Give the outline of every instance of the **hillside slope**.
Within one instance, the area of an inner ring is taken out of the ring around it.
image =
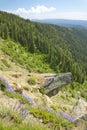
[[[83,118],[83,122],[78,121],[77,126],[73,121],[73,119],[71,115],[73,110],[73,109],[77,103],[78,99],[78,97],[77,93],[79,93],[80,91],[82,101],[86,102],[85,99],[87,99],[87,94],[86,87],[87,89],[87,84],[82,85],[78,83],[74,83],[65,87],[60,89],[59,93],[57,95],[50,98],[46,95],[40,91],[39,91],[43,84],[44,76],[50,74],[31,73],[23,66],[18,63],[11,57],[6,54],[6,50],[5,52],[0,49],[0,99],[0,118],[2,121],[0,125],[0,129],[4,130],[7,129],[5,130],[11,129],[9,130],[15,129],[19,130],[21,129],[25,130],[26,127],[26,129],[35,130],[44,130],[44,129],[48,130],[61,129],[65,130],[66,128],[70,130],[78,130],[80,126],[83,130],[86,128],[86,120],[85,122]],[[35,80],[34,84],[30,84],[32,83],[28,82],[32,76]],[[8,44],[8,42],[3,40],[1,40],[0,46],[3,43]],[[8,87],[13,89],[7,89],[11,91],[10,92],[6,90],[5,92],[4,88],[6,87],[7,88]],[[14,90],[19,90],[17,89],[22,89],[22,94]],[[81,115],[81,113],[79,113],[79,108],[77,109],[78,113],[77,115]],[[21,96],[23,94],[29,101]],[[11,46],[11,43],[14,44],[12,41],[9,41]],[[84,105],[81,109],[85,109],[86,105],[84,108]],[[73,114],[76,118],[79,118],[77,117],[75,112],[75,115]],[[6,127],[5,125],[5,121],[7,125]],[[15,91],[16,93],[13,92]]]
[[[31,20],[26,20],[15,15],[0,11],[0,36],[4,39],[11,39],[16,42],[18,42],[24,47],[27,52],[30,52],[36,55],[36,53],[39,54],[43,55],[45,54],[44,60],[42,61],[50,65],[48,66],[56,72],[66,72],[70,71],[73,73],[75,81],[83,82],[85,77],[87,76],[87,34],[87,30],[81,29],[66,28],[53,25],[37,23],[29,21]]]

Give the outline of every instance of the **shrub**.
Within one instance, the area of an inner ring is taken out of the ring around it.
[[[22,119],[23,120],[19,113],[15,112],[17,113],[13,112],[10,114],[11,118],[12,119],[13,119],[15,123],[19,124],[22,123]]]
[[[4,81],[0,80],[0,90],[5,91],[6,89],[6,85]]]
[[[42,87],[39,89],[40,93],[45,94],[46,94],[45,88],[43,87]]]
[[[28,83],[32,85],[35,85],[37,81],[36,77],[32,76],[28,79]]]
[[[30,110],[31,114],[32,114],[37,118],[41,118],[42,119],[44,124],[45,124],[52,121],[53,119],[54,114],[53,116],[53,114],[45,110],[42,110],[38,108],[36,109],[31,108],[33,109]]]
[[[31,115],[32,114],[37,118],[42,119],[42,120],[44,124],[50,123],[50,127],[54,129],[60,129],[60,127],[63,128],[69,128],[67,129],[73,128],[74,124],[70,121],[61,116],[57,116],[59,115],[56,113],[49,112],[45,110],[41,110],[40,108],[33,108],[31,109],[30,110]]]
[[[81,96],[87,100],[87,93],[86,93],[83,91],[81,91]]]
[[[29,87],[28,86],[24,86],[23,88],[28,91],[29,91]]]
[[[3,64],[7,67],[8,67],[9,69],[10,65],[7,61],[8,60],[2,59]]]
[[[58,109],[58,107],[52,104],[50,107],[55,111],[59,110]]]
[[[74,124],[68,120],[62,117],[59,118],[61,127],[66,128],[64,129],[69,130],[73,128],[74,126]]]

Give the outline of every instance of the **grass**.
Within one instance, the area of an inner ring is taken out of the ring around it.
[[[0,118],[4,118],[10,114],[10,108],[2,104],[0,104]]]
[[[1,60],[4,65],[9,68],[10,66],[10,65],[6,59],[3,59]]]
[[[35,85],[37,82],[37,81],[36,77],[32,76],[28,79],[28,83],[31,85]]]
[[[50,107],[55,111],[58,111],[58,107],[52,104]]]
[[[66,119],[60,116],[59,117],[55,114],[51,112],[44,109],[37,108],[33,108],[29,107],[29,109],[30,113],[34,115],[34,117],[39,118],[37,119],[42,119],[42,122],[45,124],[50,124],[50,128],[53,129],[60,129],[60,127],[63,128],[69,128],[69,129],[74,127],[74,124],[69,121]]]
[[[35,124],[33,125],[32,121],[30,121],[29,120],[29,124],[23,124],[23,119],[20,114],[20,113],[19,109],[18,111],[16,110],[15,112],[15,109],[10,108],[1,104],[0,107],[0,117],[2,120],[3,122],[3,118],[8,117],[9,117],[9,121],[8,119],[9,125],[11,120],[12,121],[12,125],[10,125],[8,126],[3,123],[0,122],[0,130],[16,130],[14,129],[19,130],[21,129],[26,130],[45,130],[43,129],[47,130],[47,127],[44,125],[44,126],[42,125],[35,125]],[[50,125],[50,130],[53,129],[60,129],[60,127],[63,128],[73,128],[74,124],[69,121],[61,117],[57,117],[56,115],[51,112],[46,111],[48,110],[37,108],[33,108],[33,107],[28,105],[27,107],[27,111],[28,109],[30,113],[34,115],[33,116],[39,119],[42,119],[43,123],[44,124],[51,124]],[[32,123],[32,124],[31,126],[30,122]]]
[[[0,130],[49,130],[47,127],[40,124],[39,125],[34,123],[34,126],[31,122],[30,120],[28,124],[21,123],[23,124],[16,124],[18,123],[14,124],[16,123],[10,124],[4,123],[3,119],[1,122],[0,120]],[[50,130],[51,130],[51,129],[50,128]]]
[[[0,39],[0,49],[4,51],[3,52],[11,57],[13,62],[14,61],[22,65],[26,68],[31,72],[33,72],[31,71],[43,73],[48,72],[53,72],[50,68],[48,64],[44,62],[45,55],[35,54],[28,53],[20,44],[16,44],[13,42],[9,40],[7,41]],[[59,118],[55,115],[52,113],[45,110],[42,110],[38,108],[30,108],[29,110],[31,114],[37,118],[42,120],[44,124],[50,124],[50,129],[61,129],[59,128],[71,129],[73,126],[73,124],[67,120],[63,118]],[[87,99],[87,83],[83,84],[80,84],[75,82],[75,83],[67,85],[66,87],[61,89],[62,93],[63,92],[65,91],[67,96],[63,96],[59,97],[64,100],[63,101],[73,98],[78,98],[77,92],[80,92],[81,96],[86,99]],[[44,130],[44,129],[46,130],[47,128],[41,126],[33,125],[27,124],[29,125],[21,124],[22,121],[18,113],[11,113],[11,117],[17,125],[15,127],[14,123],[13,125],[5,126],[5,124],[1,122],[0,123],[0,130]],[[25,104],[29,104],[29,100],[28,100],[17,93],[5,92],[4,94],[12,98],[17,98],[21,103]],[[5,106],[0,106],[0,117],[3,118],[4,118],[9,115],[9,109]],[[36,77],[30,77],[28,81],[30,85],[31,84],[36,84],[37,80]],[[0,89],[4,91],[5,86],[5,84],[4,83],[0,81]],[[2,60],[3,64],[8,67],[10,66],[6,60]],[[53,105],[50,107],[52,108],[56,111],[57,111],[57,107]],[[44,94],[44,90],[42,87],[40,91],[43,95]],[[28,87],[26,86],[23,88],[28,91]],[[3,85],[4,87],[2,87]],[[70,96],[69,94],[70,92]],[[66,109],[65,107],[64,109]],[[22,125],[19,125],[20,124]]]
[[[29,86],[23,86],[23,89],[29,91]]]
[[[0,80],[0,89],[1,91],[5,91],[6,89],[6,85],[4,81]]]
[[[23,47],[18,43],[13,42],[10,40],[2,40],[0,37],[0,48],[5,54],[10,56],[12,61],[13,63],[13,61],[17,63],[18,65],[18,63],[23,66],[24,66],[24,68],[28,69],[29,72],[37,72],[42,73],[53,72],[53,71],[50,67],[48,63],[45,62],[46,55],[44,54],[38,54],[36,53],[32,54],[30,53]],[[3,61],[6,66],[10,66],[9,65],[6,60],[4,61],[3,59]]]
[[[85,98],[87,101],[87,83],[86,82],[82,84],[81,84],[77,82],[73,82],[73,84],[70,84],[60,90],[63,92],[65,91],[67,94],[67,96],[65,97],[62,96],[62,98],[67,98],[65,99],[71,98],[75,98],[76,100],[79,96]]]
[[[9,119],[15,121],[13,122],[18,124],[23,122],[21,121],[23,120],[20,114],[16,111],[16,113],[13,109],[12,111],[12,108],[5,106],[7,105],[0,104],[0,118],[2,119],[6,117],[9,117]],[[0,128],[0,130],[1,130],[1,129]]]
[[[19,124],[21,124],[23,120],[23,119],[19,113],[18,112],[14,112],[14,111],[10,113],[10,118],[14,120],[14,123]]]
[[[39,89],[40,93],[44,94],[42,95],[46,94],[45,88],[43,87],[42,87]]]
[[[4,95],[6,95],[11,98],[15,98],[20,100],[18,101],[23,104],[29,104],[29,100],[22,96],[18,93],[10,92],[4,92]]]

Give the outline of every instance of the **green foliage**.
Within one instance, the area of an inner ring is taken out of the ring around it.
[[[8,67],[9,69],[10,65],[7,61],[6,59],[2,59],[3,64],[7,67]]]
[[[78,98],[80,96],[86,99],[87,99],[87,84],[85,83],[81,84],[77,82],[73,82],[72,84],[67,85],[67,86],[62,88],[61,91],[64,92],[66,91],[67,95],[66,97],[63,95],[62,94],[62,98],[65,98],[63,99],[67,98],[67,99],[71,97],[72,98]]]
[[[13,125],[5,125],[5,123],[1,121],[0,122],[0,130],[13,130],[14,129]]]
[[[60,126],[61,124],[61,128],[62,126],[66,129],[70,129],[74,127],[74,124],[69,121],[68,120],[64,118],[60,118],[61,121]]]
[[[55,111],[58,111],[58,107],[52,104],[50,107]]]
[[[29,70],[29,72],[33,72],[32,71],[41,73],[46,72],[53,72],[49,65],[49,63],[48,65],[45,61],[44,63],[44,60],[46,56],[45,54],[36,54],[38,53],[32,54],[30,53],[24,48],[19,44],[11,41],[12,40],[5,40],[7,41],[0,39],[0,48],[1,50],[12,58],[11,60],[13,63],[13,61],[17,64],[19,63],[20,64],[25,68]],[[3,67],[0,68],[3,69]]]
[[[9,125],[7,123],[5,124],[4,121],[0,121],[0,130],[49,130],[48,128],[39,124],[39,125],[38,124],[35,124],[33,125],[29,120],[29,124],[26,125],[26,124],[23,123],[23,124],[16,124],[16,125],[15,124],[9,124]],[[51,129],[50,130],[51,130]]]
[[[2,104],[0,104],[0,118],[4,118],[8,116],[10,113],[10,108]]]
[[[14,120],[14,124],[15,123],[19,124],[22,123],[22,119],[23,120],[19,113],[15,112],[11,112],[10,114],[10,118]]]
[[[6,85],[4,81],[0,80],[0,90],[5,91],[6,91]]]
[[[35,85],[37,82],[37,81],[36,77],[32,76],[28,79],[28,83],[31,85]]]
[[[42,122],[45,123],[45,124],[52,121],[53,120],[53,116],[55,116],[49,112],[45,111],[47,110],[43,110],[36,108],[38,109],[32,109],[30,110],[31,114],[33,114],[35,117],[40,118],[44,121]]]
[[[25,103],[29,104],[29,100],[17,93],[11,92],[4,92],[4,95],[6,95],[11,98],[14,98],[19,99],[19,102],[25,104],[27,104]]]
[[[43,87],[42,87],[39,89],[40,93],[44,94],[42,95],[46,94],[45,88]]]
[[[31,114],[32,114],[37,118],[43,119],[42,120],[44,124],[50,123],[50,128],[51,128],[55,129],[53,128],[60,129],[60,127],[63,128],[73,128],[74,124],[67,120],[59,116],[58,118],[55,114],[54,114],[45,110],[42,110],[38,108],[33,109],[35,108],[31,109],[30,110]]]
[[[24,86],[23,89],[24,89],[28,91],[29,91],[29,86]]]
[[[84,92],[84,90],[81,91],[81,96],[87,100],[87,92]]]
[[[48,128],[40,124],[39,125],[35,124],[33,124],[29,123],[28,125],[22,124],[24,125],[19,125],[21,126],[17,129],[20,130],[50,130]]]
[[[10,39],[16,42],[16,46],[12,45],[9,41],[7,49],[6,47],[1,49],[7,54],[11,56],[13,60],[15,60],[22,65],[24,65],[30,72],[32,71],[41,72],[48,72],[53,70],[57,72],[66,72],[70,71],[73,73],[75,81],[78,81],[82,83],[87,75],[87,30],[83,29],[79,29],[71,28],[60,27],[55,25],[44,24],[32,22],[24,19],[12,14],[10,14],[0,11],[0,37],[4,39]],[[20,43],[24,48],[21,49],[17,43]],[[30,52],[36,55],[31,56],[33,55],[27,52]],[[3,44],[3,46],[6,46],[6,44]],[[29,54],[24,53],[22,52],[26,52]],[[15,55],[14,53],[15,51]]]

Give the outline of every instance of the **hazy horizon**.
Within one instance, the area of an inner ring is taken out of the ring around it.
[[[68,1],[62,0],[61,1],[55,0],[32,0],[34,1],[27,0],[26,2],[23,0],[17,0],[13,1],[9,0],[0,0],[0,10],[9,12],[15,14],[16,14],[24,18],[31,19],[60,19],[77,20],[87,20],[87,9],[86,4],[87,6],[87,0],[66,0]]]

